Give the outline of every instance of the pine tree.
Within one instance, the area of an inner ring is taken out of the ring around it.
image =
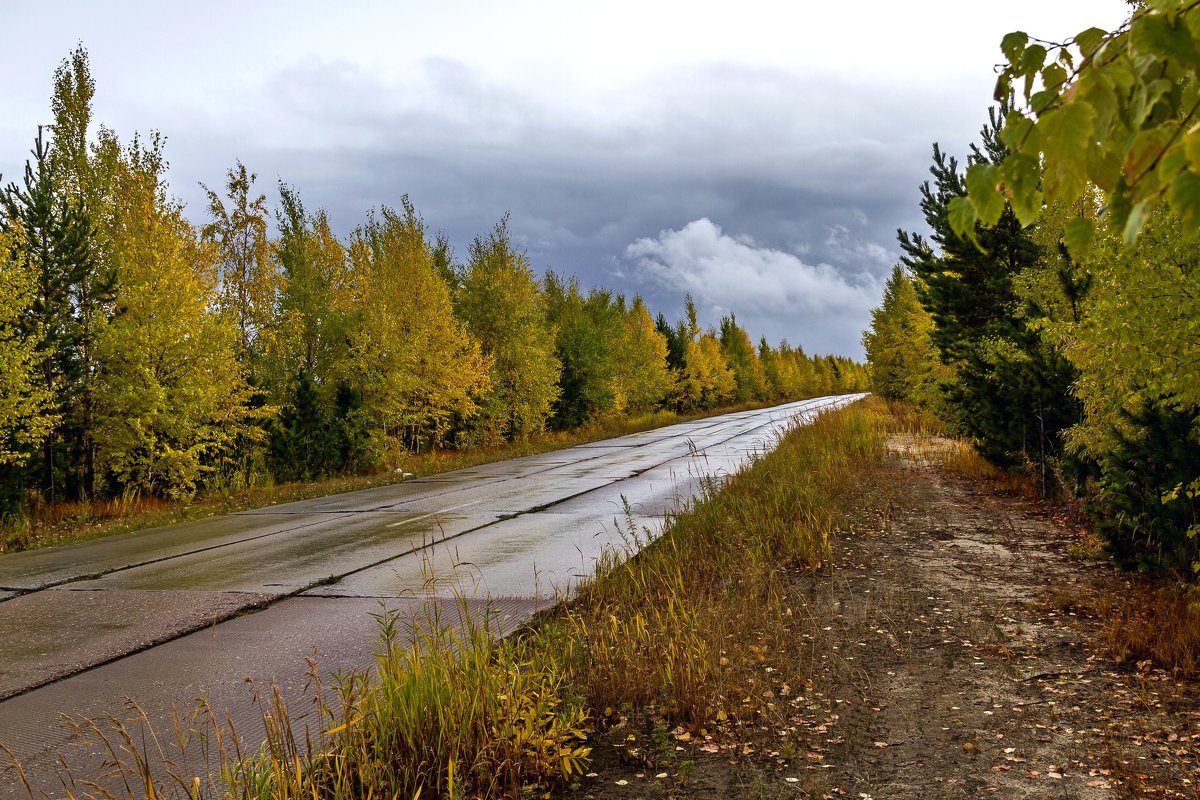
[[[40,126],[30,161],[26,162],[22,187],[11,182],[0,195],[4,216],[0,230],[14,234],[19,247],[15,256],[23,269],[33,276],[35,288],[28,329],[38,333],[39,379],[41,388],[54,397],[59,418],[67,419],[85,381],[85,350],[91,343],[85,339],[79,311],[94,275],[94,226],[85,209],[60,192]],[[63,498],[69,488],[66,479],[72,475],[62,426],[46,436],[41,449],[40,482],[43,495],[48,501]]]
[[[1006,208],[995,226],[975,229],[979,246],[953,233],[949,216],[950,201],[966,195],[966,183],[956,161],[934,144],[932,182],[921,185],[921,207],[937,250],[921,236],[898,231],[904,262],[916,278],[920,299],[935,323],[930,336],[943,362],[956,372],[946,396],[956,413],[956,424],[976,442],[984,456],[1005,466],[1036,462],[1046,474],[1047,458],[1060,450],[1060,432],[1071,423],[1077,412],[1067,397],[1072,375],[1068,364],[1018,317],[1018,301],[1013,288],[1014,276],[1037,263],[1042,254],[1028,229],[1023,228],[1011,208]],[[998,164],[1008,152],[999,135],[1005,108],[990,111],[990,123],[982,129],[983,147],[971,146],[970,164]]]

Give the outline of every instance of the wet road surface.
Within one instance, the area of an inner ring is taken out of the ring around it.
[[[753,456],[771,448],[782,427],[861,397],[853,394],[725,415],[548,453],[489,464],[369,490],[292,503],[67,546],[0,556],[0,699],[0,741],[15,753],[37,786],[55,789],[53,762],[71,736],[56,719],[60,710],[92,717],[121,712],[124,696],[135,697],[151,719],[165,725],[173,707],[189,707],[202,696],[223,716],[229,709],[251,735],[260,720],[248,704],[247,677],[264,687],[277,680],[286,697],[296,696],[307,681],[309,657],[325,672],[369,666],[376,643],[374,614],[387,607],[410,617],[434,603],[452,607],[456,596],[493,608],[498,625],[508,629],[570,593],[607,547],[631,548],[660,531],[665,516],[698,495],[705,483],[737,471]],[[14,773],[0,773],[0,798],[25,795]]]

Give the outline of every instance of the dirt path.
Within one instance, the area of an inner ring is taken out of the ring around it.
[[[810,612],[806,664],[768,671],[766,678],[783,709],[770,730],[740,731],[699,737],[689,731],[675,756],[646,765],[608,755],[620,746],[621,732],[597,748],[596,774],[579,792],[584,797],[739,797],[962,798],[988,796],[1019,798],[1200,797],[1200,694],[1194,684],[1178,684],[1149,664],[1125,668],[1098,654],[1094,644],[1102,622],[1073,614],[1071,598],[1123,580],[1110,567],[1068,556],[1077,534],[1038,504],[980,483],[946,475],[912,439],[891,442],[898,459],[867,492],[872,511],[842,537],[831,576],[796,575],[794,590]]]

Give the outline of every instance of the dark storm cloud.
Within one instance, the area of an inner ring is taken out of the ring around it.
[[[371,206],[396,203],[407,192],[432,228],[446,231],[461,255],[473,236],[484,233],[508,211],[511,228],[540,270],[550,268],[578,276],[585,288],[594,284],[645,295],[654,309],[676,316],[685,290],[695,294],[706,325],[732,309],[751,334],[803,344],[809,351],[860,354],[858,339],[882,278],[895,260],[894,230],[916,225],[916,186],[923,177],[931,139],[936,137],[925,99],[821,76],[799,76],[778,70],[715,66],[678,69],[622,91],[549,102],[533,92],[491,82],[454,60],[429,60],[418,75],[388,83],[347,64],[316,64],[279,73],[266,83],[261,106],[238,110],[239,119],[194,120],[186,131],[170,133],[175,185],[196,216],[201,208],[194,180],[215,184],[236,155],[257,171],[267,192],[278,175],[299,188],[308,205],[325,207],[343,232],[353,227]],[[681,259],[695,248],[671,249],[685,233],[698,246],[702,229],[722,259],[739,255],[787,286],[801,267],[824,276],[813,291],[853,290],[854,303],[766,302],[762,294]],[[651,261],[631,244],[656,240],[672,258]]]

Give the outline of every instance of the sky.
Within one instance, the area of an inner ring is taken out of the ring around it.
[[[953,0],[860,0],[856,3],[676,0],[463,0],[370,2],[314,0],[210,0],[204,3],[126,0],[0,0],[0,171],[6,183],[19,177],[39,124],[48,123],[53,71],[79,42],[87,48],[96,89],[93,118],[123,138],[157,129],[166,136],[171,188],[197,224],[206,221],[201,182],[217,188],[237,158],[259,176],[257,186],[274,207],[280,179],[297,188],[308,209],[324,208],[344,236],[380,205],[398,206],[406,193],[432,230],[445,232],[462,260],[471,241],[509,214],[509,229],[540,275],[547,269],[577,277],[583,289],[598,286],[645,297],[652,311],[678,320],[689,292],[705,326],[732,312],[752,336],[861,359],[861,336],[898,254],[896,229],[924,232],[917,192],[928,173],[932,142],[963,158],[988,116],[1002,35],[1014,29],[1057,42],[1091,26],[1113,29],[1127,15],[1125,0],[1009,0],[984,5]]]

